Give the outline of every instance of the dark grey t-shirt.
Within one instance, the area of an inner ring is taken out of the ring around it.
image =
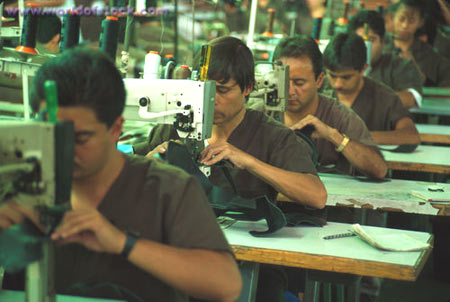
[[[369,77],[383,83],[391,88],[395,91],[400,91],[412,88],[416,90],[418,93],[422,93],[422,80],[416,65],[410,60],[398,56],[392,53],[383,53],[374,65],[372,63],[368,77]]]
[[[402,104],[400,99],[392,89],[381,83],[368,78],[364,78],[364,85],[351,107],[364,121],[370,131],[387,131],[394,130],[396,125],[397,121],[404,117],[411,117],[410,113]]]
[[[214,250],[232,252],[216,221],[215,217],[198,182],[192,177],[175,167],[142,157],[127,155],[125,167],[100,204],[98,210],[119,228],[139,233],[143,238],[181,248]],[[56,286],[59,293],[110,298],[121,298],[116,292],[100,287],[84,292],[78,288],[73,288],[74,284],[84,283],[93,285],[114,284],[146,301],[189,301],[187,296],[134,265],[120,256],[90,251],[80,245],[72,244],[56,248]]]
[[[413,43],[410,48],[412,54],[417,64],[426,77],[426,85],[431,86],[437,86],[441,87],[450,85],[450,60],[449,60],[435,51],[431,45],[422,41],[416,39]],[[387,38],[387,42],[385,48],[385,52],[395,52],[396,50],[395,44],[393,42],[392,38]]]
[[[278,168],[294,172],[316,174],[316,170],[311,160],[311,150],[307,144],[300,138],[295,135],[292,131],[279,122],[261,112],[248,109],[243,120],[236,128],[229,137],[228,142],[232,145],[262,161]],[[245,198],[251,198],[266,195],[273,201],[276,199],[277,191],[271,186],[259,178],[247,171],[236,168],[230,168],[230,173],[239,195]],[[161,125],[152,129],[150,135],[148,148],[140,148],[134,150],[140,154],[145,154],[166,140],[178,138],[172,126]],[[223,169],[213,167],[211,173],[210,179],[212,183],[224,189],[232,190],[232,187],[224,174]]]

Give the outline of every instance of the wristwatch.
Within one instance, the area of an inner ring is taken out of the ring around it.
[[[125,245],[121,253],[120,254],[123,258],[128,259],[129,255],[136,244],[140,237],[138,234],[127,231],[126,234],[126,238]]]
[[[342,152],[350,140],[348,136],[345,134],[341,134],[343,135],[343,139],[341,143],[335,150],[338,152]]]

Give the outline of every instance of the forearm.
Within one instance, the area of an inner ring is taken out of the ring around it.
[[[409,109],[415,106],[416,106],[416,100],[414,96],[410,91],[406,90],[401,90],[403,91],[398,91],[396,92],[400,99],[404,107]]]
[[[371,134],[375,143],[383,145],[399,145],[403,144],[420,145],[420,138],[417,130],[413,129],[397,129],[392,131],[372,131]]]
[[[342,151],[342,155],[355,167],[360,171],[365,174],[377,178],[382,178],[386,175],[387,171],[387,167],[381,155],[376,151],[375,147],[370,147],[354,141],[350,140]],[[327,139],[337,147],[342,143],[344,137],[338,130],[334,129],[330,132],[331,134]]]
[[[183,249],[173,247],[152,241],[140,239],[130,254],[129,259],[132,263],[165,282],[191,296],[216,301],[233,301],[238,297],[241,287],[241,279],[239,271],[235,262],[231,255],[226,252],[220,252],[198,249]]]
[[[280,193],[288,197],[292,200],[299,203],[316,208],[322,208],[325,206],[327,195],[325,187],[318,177],[312,174],[287,171],[273,166],[254,158],[251,165],[247,169],[249,172],[258,177],[275,188]]]

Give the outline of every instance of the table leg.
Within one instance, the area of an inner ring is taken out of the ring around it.
[[[241,294],[236,302],[256,302],[256,294],[258,281],[259,267],[259,263],[242,261],[239,265],[243,283]]]

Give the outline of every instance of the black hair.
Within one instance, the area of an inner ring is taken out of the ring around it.
[[[102,52],[80,47],[76,47],[73,49],[67,50],[59,56],[48,60],[43,64],[34,77],[30,96],[30,100],[33,110],[37,112],[41,103],[45,98],[44,83],[48,80],[52,80],[56,82],[58,94],[58,106],[63,107],[79,106],[88,108],[94,111],[98,120],[103,123],[109,128],[122,113],[125,105],[125,88],[120,74],[113,62],[107,55]]]
[[[420,17],[425,18],[426,16],[427,9],[427,5],[423,2],[425,1],[417,0],[400,0],[397,4],[396,8],[395,13],[402,7],[404,6],[417,10],[419,13]]]
[[[327,46],[324,52],[323,61],[325,68],[334,71],[345,69],[353,69],[361,71],[366,63],[367,54],[366,53],[366,47],[363,39],[359,36],[355,34],[341,33],[335,36],[334,36]]]
[[[273,61],[277,60],[284,57],[289,58],[298,58],[303,56],[307,56],[311,60],[316,80],[322,71],[323,71],[322,54],[315,40],[308,36],[304,35],[297,35],[297,36],[285,38],[280,41],[276,47],[274,51],[273,57]]]
[[[350,19],[347,30],[350,33],[354,33],[358,29],[362,27],[367,23],[370,29],[378,35],[383,40],[385,33],[385,27],[384,20],[383,16],[379,13],[375,11],[371,10],[361,10]]]
[[[43,16],[39,16],[38,23],[37,35],[36,37],[37,41],[43,44],[45,44],[49,42],[56,34],[60,34],[62,26],[61,21],[59,17],[55,15],[41,15]]]
[[[253,88],[255,80],[254,71],[254,63],[253,56],[249,48],[240,39],[233,37],[227,36],[225,37],[220,37],[212,40],[208,43],[211,47],[211,58],[208,70],[208,79],[214,80],[223,83],[227,83],[231,78],[234,79],[243,93],[246,88]],[[194,69],[198,69],[200,64],[200,53],[197,54],[194,60]]]

